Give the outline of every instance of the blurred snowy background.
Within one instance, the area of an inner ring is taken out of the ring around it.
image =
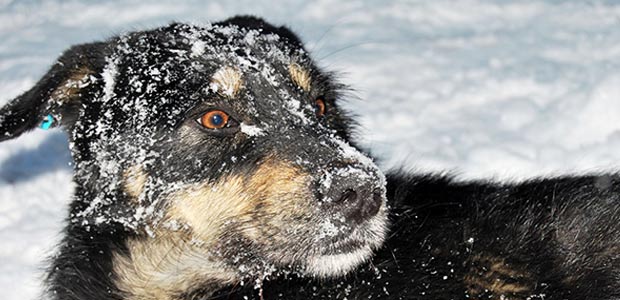
[[[521,179],[526,177],[573,172],[579,173],[620,169],[620,3],[616,1],[490,1],[344,1],[340,0],[296,1],[113,1],[97,4],[87,1],[0,0],[0,106],[34,84],[63,50],[73,44],[101,40],[121,32],[155,27],[174,20],[201,23],[220,20],[236,14],[256,14],[276,24],[286,24],[299,34],[323,67],[342,72],[342,80],[354,88],[360,99],[349,102],[348,107],[358,115],[363,127],[361,141],[380,157],[384,168],[401,165],[420,170],[435,171],[448,170],[463,178]],[[0,144],[0,289],[3,299],[39,299],[45,261],[58,237],[72,189],[70,159],[65,135],[58,130],[35,131],[16,140]]]

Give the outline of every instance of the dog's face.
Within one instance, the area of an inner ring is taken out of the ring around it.
[[[74,226],[105,227],[115,223],[136,232],[134,240],[143,244],[153,240],[172,239],[197,252],[201,252],[244,275],[252,275],[270,268],[294,270],[320,277],[343,274],[361,263],[383,242],[387,224],[384,179],[374,162],[349,144],[350,121],[337,106],[342,86],[316,67],[294,35],[284,28],[276,28],[257,19],[240,18],[204,27],[177,24],[151,31],[131,33],[104,43],[87,45],[72,49],[50,73],[55,72],[34,94],[42,100],[29,100],[33,95],[24,94],[3,110],[0,125],[6,138],[13,137],[37,123],[19,124],[21,106],[34,106],[28,118],[39,119],[50,113],[56,123],[68,129],[75,162],[78,201],[73,206],[71,219]]]

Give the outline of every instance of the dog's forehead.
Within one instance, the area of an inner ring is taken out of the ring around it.
[[[231,102],[234,106],[245,105],[252,109],[280,109],[283,103],[295,106],[300,91],[308,91],[310,87],[310,76],[313,64],[303,48],[274,33],[264,33],[257,29],[250,29],[232,25],[224,26],[175,24],[158,30],[128,34],[119,38],[115,51],[108,59],[108,64],[104,70],[103,77],[107,84],[102,100],[114,98],[132,118],[152,119],[165,118],[171,124],[177,122],[183,113],[208,99],[218,99]],[[233,104],[235,98],[244,100]]]

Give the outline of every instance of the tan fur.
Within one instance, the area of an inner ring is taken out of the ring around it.
[[[149,176],[145,173],[141,167],[136,165],[129,168],[124,172],[124,190],[128,195],[137,200],[143,191]]]
[[[226,220],[246,214],[251,209],[252,204],[246,197],[244,190],[244,185],[243,178],[234,176],[213,184],[206,183],[187,187],[176,193],[170,198],[171,206],[168,212],[168,218],[174,220],[178,220],[189,226],[200,241],[211,242],[215,241],[220,233],[221,226]]]
[[[300,87],[305,91],[309,91],[311,87],[311,79],[310,75],[308,71],[297,64],[295,63],[291,63],[288,68],[290,76],[293,82]]]
[[[220,233],[222,224],[227,221],[250,222],[262,222],[268,220],[251,220],[251,215],[260,203],[263,213],[274,217],[268,221],[273,223],[292,214],[296,214],[306,212],[308,208],[302,200],[309,197],[306,184],[309,174],[302,174],[298,168],[272,160],[262,163],[253,175],[248,178],[241,176],[228,176],[217,183],[206,183],[185,188],[171,196],[172,205],[167,218],[180,220],[181,222],[189,225],[197,236],[203,241],[213,241],[217,239]],[[252,227],[245,226],[245,233],[254,236],[259,235]],[[292,201],[281,201],[288,199]]]
[[[239,279],[237,274],[226,267],[212,250],[223,235],[228,224],[236,222],[253,225],[244,227],[239,233],[252,240],[260,240],[269,229],[277,230],[291,225],[286,218],[291,215],[300,216],[307,214],[310,208],[306,201],[310,196],[308,185],[309,176],[298,168],[269,158],[260,165],[251,176],[229,175],[214,183],[189,184],[170,194],[165,220],[161,223],[152,237],[130,240],[128,244],[130,257],[116,254],[113,261],[115,273],[119,275],[116,282],[119,288],[133,299],[137,300],[172,299],[182,291],[187,291],[202,284],[230,284]],[[164,225],[171,222],[183,224],[183,229],[174,230]],[[267,217],[261,218],[252,217],[259,207]]]
[[[219,93],[224,96],[232,97],[236,96],[241,89],[243,85],[242,75],[239,70],[231,67],[223,67],[216,72],[213,76],[211,80],[211,87]]]
[[[51,95],[52,100],[62,103],[70,102],[78,97],[81,89],[89,84],[90,76],[95,73],[87,67],[81,67],[73,71],[73,73],[54,90]]]
[[[192,243],[191,239],[179,232],[171,233],[165,233],[159,232],[155,238],[135,239],[129,240],[127,244],[130,253],[129,257],[116,253],[113,258],[117,287],[127,295],[127,300],[152,300],[177,299],[178,295],[191,290],[202,284],[229,284],[234,282],[234,273],[226,269],[227,268],[209,256],[208,251],[198,243]]]
[[[261,204],[261,215],[265,220],[252,220],[254,223],[259,222],[256,226],[244,226],[244,234],[257,240],[266,235],[276,239],[278,238],[272,231],[292,228],[296,225],[308,225],[306,224],[292,224],[291,219],[298,220],[302,217],[308,215],[313,211],[309,200],[313,197],[309,191],[310,174],[304,173],[300,169],[275,160],[270,160],[261,166],[258,170],[250,179],[248,183],[248,189],[253,192],[253,198],[256,205]],[[263,232],[258,232],[256,228],[261,228]]]
[[[518,266],[506,263],[505,259],[496,257],[477,255],[470,259],[471,267],[469,273],[465,276],[463,281],[468,289],[468,295],[474,299],[478,299],[479,295],[488,292],[493,293],[495,299],[516,300],[521,299],[525,299],[529,296],[534,287],[531,281],[531,275],[525,271],[525,269]]]

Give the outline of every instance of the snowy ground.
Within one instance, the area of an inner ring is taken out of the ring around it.
[[[421,170],[450,170],[465,178],[515,179],[548,174],[610,170],[620,167],[620,10],[616,1],[442,1],[347,2],[336,0],[271,2],[254,0],[230,1],[149,2],[121,1],[93,4],[87,1],[24,1],[0,0],[0,105],[33,85],[62,50],[73,44],[102,39],[123,31],[154,27],[173,20],[203,23],[237,14],[257,14],[277,24],[287,24],[299,33],[324,67],[342,72],[342,79],[353,87],[361,100],[350,101],[349,106],[359,117],[363,126],[363,142],[382,158],[382,167],[401,165]],[[49,254],[58,236],[72,187],[66,137],[59,131],[44,132],[36,131],[17,140],[0,144],[0,289],[3,299],[38,299],[45,256]]]

